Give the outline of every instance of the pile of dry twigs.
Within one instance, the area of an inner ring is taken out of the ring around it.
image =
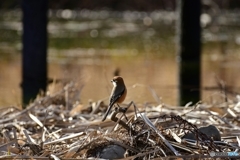
[[[216,105],[199,103],[193,106],[175,107],[169,106],[161,103],[155,104],[146,104],[142,105],[131,103],[127,106],[127,111],[123,113],[116,108],[105,122],[101,122],[102,116],[106,110],[107,106],[101,101],[94,103],[90,103],[89,106],[83,106],[73,99],[80,93],[73,84],[69,84],[57,93],[38,98],[25,109],[21,110],[15,107],[1,108],[0,117],[1,130],[0,139],[0,158],[5,159],[80,159],[100,158],[111,159],[117,158],[120,159],[139,159],[178,158],[188,158],[192,159],[196,158],[207,159],[219,157],[227,159],[230,158],[239,158],[239,142],[240,127],[239,123],[240,107],[240,101],[230,101]],[[203,127],[202,131],[199,127]]]

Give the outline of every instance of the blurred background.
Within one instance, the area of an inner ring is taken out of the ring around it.
[[[149,86],[153,88],[163,103],[171,105],[177,105],[177,90],[178,86],[177,75],[176,50],[176,20],[177,16],[175,0],[134,0],[130,1],[104,0],[100,1],[88,0],[49,0],[48,47],[48,77],[54,80],[59,80],[63,83],[71,81],[84,85],[80,95],[80,99],[83,104],[87,104],[90,99],[94,101],[102,99],[108,98],[112,87],[110,81],[117,71],[123,77],[128,88],[128,94],[126,102],[133,101],[137,103],[154,102],[154,98],[149,90]],[[229,96],[235,96],[239,91],[240,84],[239,79],[240,63],[240,1],[236,0],[202,0],[202,13],[201,17],[202,33],[202,88],[200,88],[202,95],[201,100],[205,102],[220,103],[224,100],[219,85],[224,85],[228,90]],[[22,21],[21,0],[0,0],[0,106],[21,105],[21,81]]]

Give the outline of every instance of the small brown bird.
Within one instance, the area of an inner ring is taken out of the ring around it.
[[[105,120],[110,111],[112,107],[115,103],[122,103],[124,100],[127,94],[127,90],[124,83],[123,78],[119,76],[115,76],[111,81],[113,85],[113,87],[110,98],[110,102],[107,110],[102,120],[103,121]]]

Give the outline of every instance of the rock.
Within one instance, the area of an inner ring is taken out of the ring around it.
[[[98,158],[111,159],[117,159],[124,158],[124,155],[126,150],[122,147],[118,145],[109,145],[103,149],[100,154],[100,157]]]
[[[206,127],[200,127],[199,130],[200,131],[205,134],[209,137],[213,139],[215,141],[221,141],[221,136],[219,130],[214,126],[212,125],[210,125]],[[188,139],[196,140],[195,134],[191,133],[187,133],[187,134],[182,137]]]

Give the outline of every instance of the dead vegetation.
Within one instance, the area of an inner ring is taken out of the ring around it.
[[[116,108],[105,122],[100,121],[107,107],[102,100],[95,103],[91,102],[88,106],[82,106],[76,99],[80,92],[74,84],[70,83],[57,93],[38,98],[24,110],[20,110],[15,107],[1,108],[0,117],[1,130],[0,139],[0,159],[80,159],[101,158],[112,159],[116,158],[121,159],[169,159],[173,158],[204,159],[209,159],[219,157],[227,159],[239,157],[239,137],[240,129],[239,125],[240,105],[240,101],[229,101],[219,104],[208,104],[198,103],[193,106],[175,107],[166,105],[160,102],[157,96],[151,87],[150,92],[156,100],[157,104],[147,104],[142,105],[132,102],[123,109]]]

